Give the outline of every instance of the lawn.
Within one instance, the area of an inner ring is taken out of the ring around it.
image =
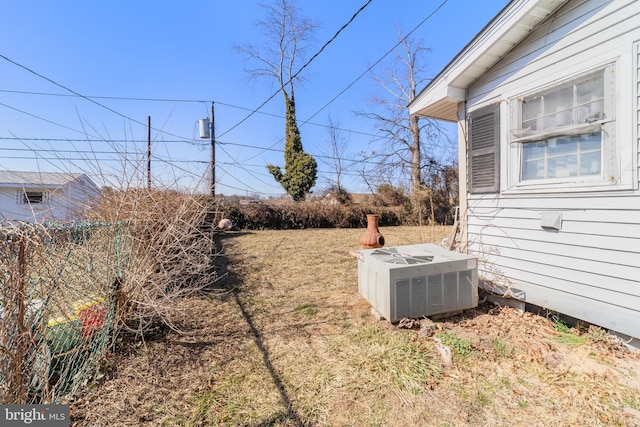
[[[421,336],[418,329],[402,329],[371,316],[369,304],[357,294],[357,260],[351,253],[359,248],[359,239],[364,230],[333,229],[317,230],[230,232],[218,238],[224,250],[220,268],[225,272],[224,287],[183,301],[175,318],[175,330],[165,330],[141,344],[111,353],[100,379],[72,404],[72,425],[118,425],[179,426],[222,425],[408,426],[507,425],[551,426],[556,425],[640,425],[640,356],[613,341],[599,328],[570,329],[554,317],[524,313],[485,302],[459,315],[437,320],[435,336]],[[381,227],[387,246],[439,241],[450,230],[425,227]],[[435,338],[449,347],[453,356],[451,365],[440,357]]]

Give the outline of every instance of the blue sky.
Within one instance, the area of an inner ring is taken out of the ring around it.
[[[211,101],[215,102],[216,138],[216,190],[218,194],[259,194],[266,197],[284,193],[265,169],[267,163],[283,165],[284,106],[281,95],[276,96],[257,113],[246,117],[272,95],[276,88],[265,80],[247,81],[244,58],[233,50],[234,44],[261,44],[256,22],[264,13],[256,1],[242,0],[130,1],[0,0],[0,169],[85,172],[101,185],[124,186],[146,185],[147,116],[151,116],[152,176],[154,186],[207,191],[206,171],[210,157],[209,141],[198,138],[197,120],[209,115]],[[375,124],[353,113],[375,108],[368,99],[381,91],[369,75],[357,79],[397,44],[397,24],[406,32],[418,27],[412,36],[432,50],[426,57],[428,74],[435,75],[509,2],[505,0],[373,0],[338,37],[306,68],[307,82],[296,89],[297,114],[300,125],[305,150],[312,154],[327,154],[329,137],[327,126],[329,115],[340,124],[349,143],[344,157],[355,158],[360,151],[375,149]],[[297,0],[303,13],[321,25],[316,34],[318,50],[367,0]],[[349,192],[368,191],[361,179],[347,171],[344,183]],[[333,176],[330,167],[319,158],[319,189]],[[454,140],[454,127],[448,126]]]

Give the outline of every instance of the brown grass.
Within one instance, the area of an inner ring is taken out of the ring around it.
[[[191,297],[181,301],[185,315],[175,320],[181,332],[172,331],[126,354],[113,354],[108,362],[118,367],[107,371],[108,380],[94,387],[72,405],[73,425],[135,425],[162,426],[237,425],[311,425],[328,426],[423,425],[427,426],[496,425],[564,426],[569,425],[640,425],[640,357],[609,341],[596,327],[582,334],[540,316],[482,302],[478,308],[436,322],[439,336],[447,336],[454,354],[452,366],[446,366],[439,358],[433,339],[420,337],[417,330],[400,329],[371,317],[369,304],[357,294],[357,262],[350,252],[358,249],[361,230],[330,229],[318,230],[239,232],[219,236],[228,260],[226,281],[230,289],[225,295]],[[388,246],[427,242],[447,234],[449,229],[395,227],[381,229]]]

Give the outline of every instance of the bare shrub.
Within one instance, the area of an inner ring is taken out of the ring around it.
[[[409,225],[432,225],[436,224],[435,212],[433,200],[433,193],[431,189],[424,185],[416,188],[403,203],[401,215],[404,224]]]
[[[374,202],[376,205],[385,206],[400,206],[407,202],[407,197],[402,189],[397,188],[390,184],[382,184],[377,187]]]
[[[210,199],[176,191],[152,191],[140,189],[109,192],[103,199],[101,206],[92,213],[93,219],[111,222],[124,222],[128,229],[129,246],[131,251],[120,288],[118,312],[121,325],[142,335],[159,322],[171,327],[177,305],[176,300],[199,292],[211,285],[217,280],[213,262],[216,255],[213,236],[216,218]]]
[[[353,200],[352,196],[347,190],[340,186],[336,185],[331,185],[321,193],[325,199],[335,200],[336,203],[343,205],[348,205],[352,204]]]

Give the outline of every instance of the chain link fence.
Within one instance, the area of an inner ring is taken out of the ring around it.
[[[127,230],[123,223],[79,223],[70,225],[23,224],[0,230],[0,393],[0,402],[21,404],[32,403],[59,403],[85,385],[93,373],[113,334],[119,290],[126,264],[130,257]]]

